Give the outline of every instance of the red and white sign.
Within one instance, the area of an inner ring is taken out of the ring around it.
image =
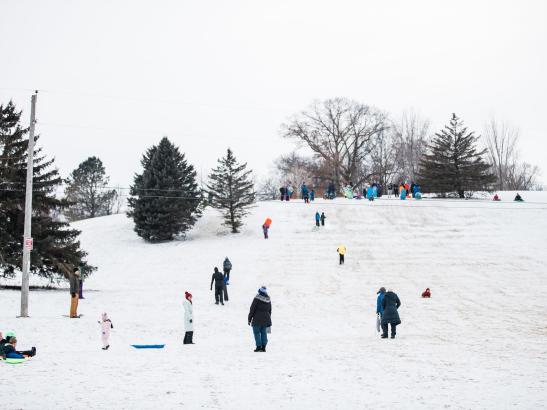
[[[33,248],[33,238],[24,238],[24,248],[27,250],[32,250]]]

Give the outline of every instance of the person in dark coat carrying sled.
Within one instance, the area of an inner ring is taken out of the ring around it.
[[[390,288],[385,294],[381,302],[383,310],[383,314],[381,316],[382,338],[388,338],[388,324],[392,325],[391,326],[391,338],[394,339],[396,334],[396,326],[402,323],[401,322],[398,312],[398,308],[402,305],[399,298]]]

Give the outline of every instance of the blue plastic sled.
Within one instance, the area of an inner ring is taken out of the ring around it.
[[[137,349],[160,349],[164,348],[165,344],[151,344],[149,345],[130,345],[133,347]]]

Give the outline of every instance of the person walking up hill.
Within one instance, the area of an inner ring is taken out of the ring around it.
[[[398,312],[398,309],[401,304],[399,297],[390,289],[387,290],[381,303],[383,309],[382,320],[382,327],[383,333],[381,337],[386,339],[388,336],[388,324],[392,325],[391,326],[391,338],[394,339],[396,334],[396,326],[402,323],[401,322]]]
[[[268,328],[272,326],[271,315],[272,310],[270,298],[266,287],[262,286],[258,291],[258,293],[253,300],[248,316],[248,324],[252,327],[256,345],[254,352],[265,352],[268,341],[267,336]]]
[[[224,274],[226,278],[226,284],[229,284],[230,276],[230,272],[232,268],[232,264],[228,257],[226,257],[223,263],[223,268]]]
[[[212,290],[213,286],[213,282],[215,285],[215,304],[220,304],[224,305],[223,294],[223,289],[225,285],[224,282],[224,275],[219,271],[217,267],[215,267],[214,270],[211,281],[210,290]]]
[[[345,263],[345,259],[346,247],[343,245],[342,245],[338,247],[337,251],[339,254],[339,264],[341,265]]]

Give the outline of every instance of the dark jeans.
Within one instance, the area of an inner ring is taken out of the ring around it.
[[[317,219],[316,221],[316,226],[319,227],[320,225],[320,223]]]
[[[193,331],[189,331],[185,333],[185,335],[183,343],[186,344],[192,344],[193,342]]]
[[[341,254],[339,256],[339,264],[344,264],[345,260],[344,262],[344,256],[345,255]]]
[[[387,338],[388,332],[388,324],[386,323],[387,324],[382,324],[382,326],[383,336],[386,336]],[[396,326],[398,325],[392,324],[391,325],[391,335],[394,336],[396,335]]]
[[[256,346],[258,347],[262,346],[264,347],[266,346],[268,341],[267,338],[267,327],[265,326],[258,326],[252,325]]]
[[[223,301],[224,286],[222,285],[220,286],[215,286],[215,299],[216,303],[221,302],[219,303],[223,303],[224,299]]]
[[[225,267],[224,272],[224,274],[227,280],[228,282],[230,278],[230,273],[231,269],[226,269]]]

